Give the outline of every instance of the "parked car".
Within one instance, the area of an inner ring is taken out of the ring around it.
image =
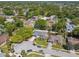
[[[28,49],[30,50],[27,50],[27,52],[32,52],[32,49]]]
[[[37,47],[40,48],[42,47],[38,45]]]

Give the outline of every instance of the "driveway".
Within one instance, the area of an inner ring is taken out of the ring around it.
[[[27,50],[32,49],[32,51],[36,51],[43,50],[44,55],[47,56],[55,55],[55,56],[68,57],[79,57],[79,55],[73,54],[74,53],[69,53],[65,52],[52,49],[50,49],[51,44],[49,43],[48,47],[46,48],[40,48],[36,46],[33,45],[33,42],[34,38],[32,41],[32,39],[29,41],[23,41],[23,42],[19,44],[15,44],[14,47],[15,53],[21,53],[22,50],[25,50],[27,53]]]
[[[26,50],[32,49],[32,51],[38,51],[42,49],[43,48],[39,48],[36,46],[34,46],[32,41],[23,41],[23,42],[19,44],[15,44],[14,47],[15,52],[18,53],[19,53],[23,50],[28,51]]]
[[[33,36],[27,40],[31,41],[34,41],[36,37],[34,36]]]

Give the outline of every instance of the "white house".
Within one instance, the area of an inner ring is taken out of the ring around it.
[[[4,22],[14,22],[14,19],[12,17],[14,16],[6,16],[6,21]]]

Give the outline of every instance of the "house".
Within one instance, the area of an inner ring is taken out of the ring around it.
[[[24,26],[29,26],[34,27],[34,21],[33,21],[30,19],[26,20],[28,21],[25,20],[24,22]]]
[[[58,43],[62,45],[64,44],[64,37],[61,35],[50,35],[49,40],[48,38],[48,42],[50,42],[54,44],[57,44]]]
[[[47,39],[48,37],[48,31],[46,30],[34,30],[34,31],[33,35],[37,37],[44,38],[42,39]]]
[[[49,20],[51,18],[49,17],[38,17],[41,19],[45,20]]]
[[[54,23],[54,24],[58,22],[57,16],[55,15],[51,15],[50,17],[50,21]]]
[[[57,16],[56,15],[52,15],[48,17],[44,16],[46,17],[40,17],[40,19],[46,20],[51,22],[52,23],[53,21],[54,25],[57,21],[58,22]]]
[[[75,26],[72,22],[72,20],[71,22],[68,18],[67,20],[66,27],[66,31],[68,32],[72,32],[74,30]]]
[[[28,9],[24,9],[24,15],[26,16],[28,14],[29,10],[29,7]]]
[[[14,22],[14,19],[12,17],[14,16],[6,16],[6,21],[4,22]]]
[[[8,41],[9,37],[7,34],[3,34],[1,35],[0,36],[0,45],[7,42],[5,41]]]
[[[67,37],[67,42],[66,42],[68,46],[69,49],[71,50],[75,49],[79,49],[78,45],[79,47],[79,38],[70,36],[71,37]],[[75,47],[76,46],[78,47]]]
[[[38,16],[34,16],[30,19],[33,21],[39,20],[39,17]]]

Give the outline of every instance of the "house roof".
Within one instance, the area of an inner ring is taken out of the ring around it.
[[[47,38],[48,36],[48,31],[46,30],[34,30],[33,36],[34,35],[35,36],[39,36],[43,38]]]
[[[79,44],[79,38],[71,37],[68,38],[68,43],[72,44],[73,45]]]
[[[60,41],[62,39],[64,39],[62,35],[51,35],[48,41],[53,42],[57,40]]]
[[[8,40],[9,38],[9,36],[5,34],[1,35],[0,36],[0,44],[1,44]]]

